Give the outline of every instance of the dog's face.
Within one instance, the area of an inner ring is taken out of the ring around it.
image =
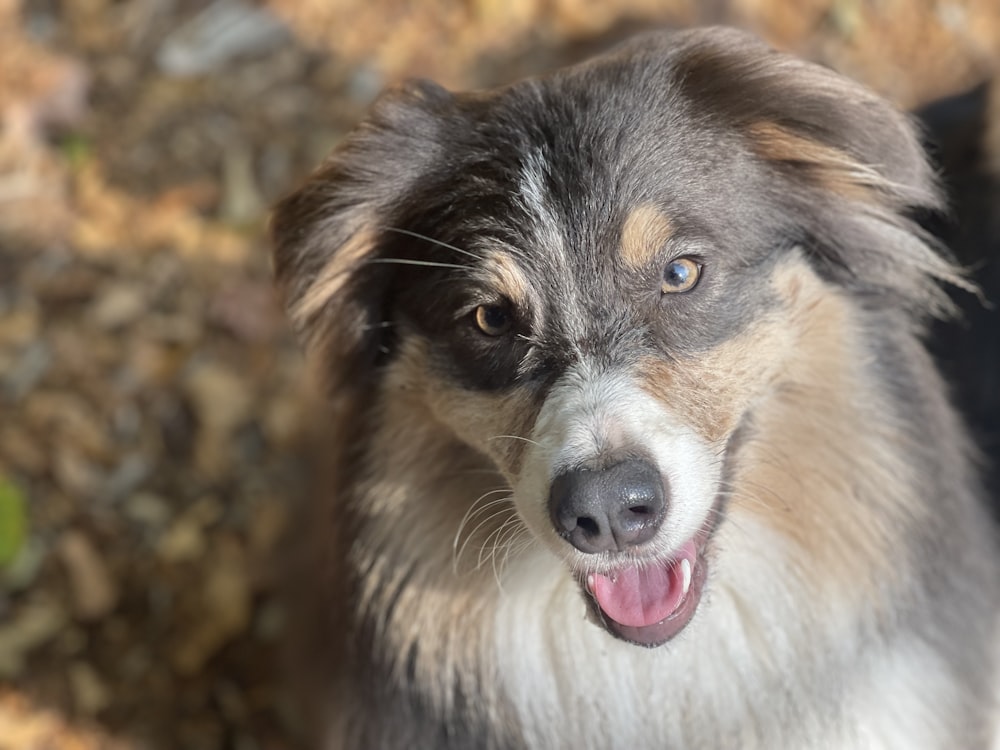
[[[695,612],[711,565],[711,536],[726,512],[729,468],[760,404],[794,384],[788,376],[798,355],[825,328],[811,316],[825,296],[853,295],[872,307],[920,308],[937,300],[928,274],[947,270],[915,235],[904,211],[936,204],[928,170],[906,121],[880,100],[828,71],[777,54],[738,32],[717,29],[645,38],[587,65],[489,93],[454,95],[424,83],[389,94],[307,185],[280,205],[275,216],[276,262],[294,320],[325,363],[335,388],[387,400],[403,391],[446,430],[487,458],[507,479],[520,521],[561,559],[587,595],[597,621],[618,638],[655,646],[680,633]]]

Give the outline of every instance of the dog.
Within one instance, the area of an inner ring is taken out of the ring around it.
[[[949,313],[947,289],[968,284],[913,216],[943,206],[935,178],[910,119],[856,83],[768,47],[742,31],[712,28],[647,34],[586,63],[495,90],[456,95],[426,81],[391,89],[305,184],[277,205],[272,218],[275,270],[291,319],[332,397],[336,441],[324,456],[330,475],[294,541],[303,552],[297,574],[307,611],[308,703],[316,708],[318,746],[336,748],[730,749],[982,748],[995,747],[1000,696],[1000,555],[974,467],[974,451],[922,340],[929,321]]]

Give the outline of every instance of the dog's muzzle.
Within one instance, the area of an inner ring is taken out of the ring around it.
[[[582,553],[595,558],[594,572],[578,574],[597,620],[615,636],[644,646],[656,646],[670,639],[684,628],[696,610],[705,576],[702,548],[708,534],[706,528],[685,542],[668,557],[652,555],[644,546],[656,537],[669,509],[669,488],[665,479],[653,464],[644,459],[626,459],[605,468],[576,468],[559,473],[551,484],[548,505],[550,519],[558,535]]]

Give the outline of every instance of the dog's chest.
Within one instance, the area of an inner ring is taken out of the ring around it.
[[[568,575],[544,565],[524,565],[522,580],[516,570],[509,575],[497,614],[495,655],[502,693],[513,709],[528,748],[640,748],[751,747],[740,734],[757,719],[747,714],[744,686],[727,674],[725,657],[698,660],[689,654],[698,647],[686,633],[665,646],[652,650],[618,641],[589,620],[579,587]],[[720,716],[720,721],[705,721],[706,716]]]
[[[866,748],[883,750],[944,747],[945,728],[931,724],[944,694],[931,684],[935,667],[921,654],[907,650],[873,655],[859,679],[858,666],[843,658],[816,658],[816,643],[803,639],[801,656],[790,643],[753,644],[727,594],[720,591],[698,614],[699,620],[672,642],[653,650],[617,641],[588,619],[579,588],[570,578],[547,566],[527,564],[520,574],[514,570],[499,604],[494,638],[500,691],[512,709],[527,748],[602,750],[613,747],[673,750],[728,748],[856,750]],[[914,691],[911,686],[922,684],[926,690]]]

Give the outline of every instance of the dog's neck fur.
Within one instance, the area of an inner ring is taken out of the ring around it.
[[[503,484],[488,461],[456,439],[423,408],[419,387],[388,372],[361,488],[352,505],[359,531],[346,562],[358,579],[358,620],[385,649],[358,657],[361,672],[377,668],[369,683],[381,685],[376,708],[354,706],[384,718],[364,721],[367,746],[594,748],[635,747],[704,748],[876,748],[951,747],[955,737],[969,737],[968,748],[985,745],[986,718],[963,710],[963,690],[989,689],[985,680],[957,673],[977,666],[961,662],[958,653],[976,650],[963,642],[951,662],[945,631],[988,644],[969,622],[948,622],[948,592],[964,586],[991,586],[986,561],[963,560],[962,537],[987,532],[959,519],[980,518],[975,511],[954,513],[948,507],[972,504],[962,433],[923,350],[911,333],[847,304],[816,279],[803,295],[794,347],[802,347],[778,389],[753,410],[748,435],[730,472],[728,513],[713,542],[712,574],[701,609],[685,633],[654,651],[616,641],[586,618],[580,589],[556,555],[536,543],[495,570],[491,563],[457,573],[453,538],[471,501]],[[892,446],[899,441],[934,465],[935,486],[918,486],[918,475]],[[909,381],[895,393],[881,385],[879,357],[893,357]],[[391,717],[404,706],[410,718],[407,737],[394,736]],[[938,534],[935,530],[956,523],[970,528]],[[996,592],[983,590],[984,606],[992,606]]]

